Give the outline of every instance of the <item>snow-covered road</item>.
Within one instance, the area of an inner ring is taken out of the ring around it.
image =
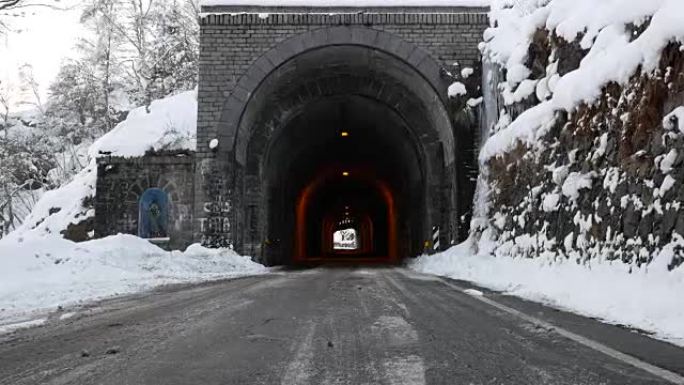
[[[597,318],[607,322],[645,331],[655,337],[684,347],[684,296],[674,294],[684,292],[684,269],[668,270],[668,263],[672,259],[673,249],[665,248],[650,264],[639,267],[604,258],[590,259],[582,263],[572,259],[560,258],[550,253],[533,258],[522,257],[514,258],[492,252],[491,243],[483,241],[475,248],[471,240],[434,255],[423,256],[411,261],[410,267],[419,272],[438,275],[473,282],[490,289],[589,317]]]
[[[674,384],[684,371],[684,350],[616,327],[456,282],[399,268],[350,268],[342,267],[278,272],[273,274],[162,290],[127,298],[109,300],[62,321],[56,316],[44,326],[0,337],[0,384],[240,384],[526,384]]]

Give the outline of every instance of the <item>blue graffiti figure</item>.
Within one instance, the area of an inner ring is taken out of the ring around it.
[[[151,188],[144,192],[140,199],[139,212],[139,224],[138,235],[143,238],[164,238],[168,237],[167,227],[168,221],[168,197],[167,193],[160,189],[156,188]]]

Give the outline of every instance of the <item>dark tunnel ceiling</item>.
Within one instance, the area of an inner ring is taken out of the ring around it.
[[[325,98],[309,105],[307,109],[290,122],[282,132],[272,140],[265,165],[264,178],[272,183],[286,183],[299,190],[317,174],[332,167],[339,171],[361,167],[373,172],[378,179],[388,181],[396,192],[401,192],[422,181],[423,175],[419,151],[409,135],[409,131],[399,116],[387,107],[373,100],[356,96]],[[349,133],[349,137],[341,137],[341,130]]]

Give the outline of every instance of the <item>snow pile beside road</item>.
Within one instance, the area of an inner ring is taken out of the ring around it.
[[[36,235],[42,235],[59,234],[70,225],[94,217],[94,210],[84,205],[86,199],[94,196],[95,192],[97,169],[96,163],[93,159],[88,166],[82,170],[68,183],[54,190],[47,191],[38,201],[19,227],[7,236],[7,239],[16,239],[30,232]]]
[[[410,267],[416,271],[468,281],[488,288],[587,316],[598,318],[610,323],[620,324],[654,333],[656,337],[684,346],[684,296],[676,294],[684,292],[684,267],[668,272],[667,266],[672,258],[672,250],[667,248],[657,256],[650,265],[639,268],[619,262],[591,260],[583,265],[571,260],[549,257],[527,258],[496,257],[485,253],[475,254],[472,242],[467,242],[440,253],[429,256],[422,256],[411,263]]]
[[[265,267],[228,249],[208,249],[194,244],[184,252],[163,250],[143,239],[129,235],[119,235],[80,243],[75,243],[56,236],[33,237],[21,240],[0,239],[0,320],[11,320],[33,311],[52,310],[57,307],[110,296],[143,291],[163,284],[198,282],[268,272]]]

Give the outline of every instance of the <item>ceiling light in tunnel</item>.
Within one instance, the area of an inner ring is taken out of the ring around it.
[[[341,131],[340,136],[343,137],[347,137],[349,136],[349,132],[347,131]]]
[[[342,174],[342,175],[346,177],[350,175],[351,174],[347,171],[343,171]]]

